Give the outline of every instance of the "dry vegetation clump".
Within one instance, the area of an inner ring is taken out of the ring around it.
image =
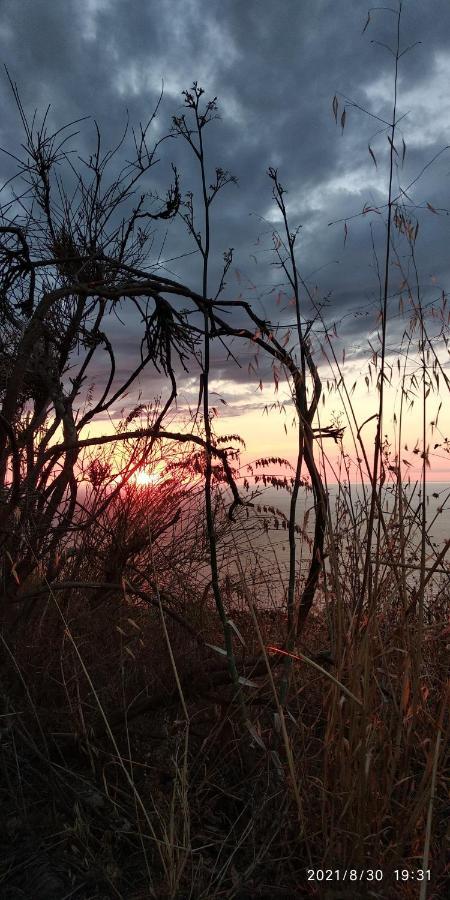
[[[446,637],[441,616],[447,598],[428,609],[419,674],[417,668],[417,616],[403,611],[388,589],[372,613],[368,612],[353,629],[354,601],[350,594],[331,607],[333,642],[340,654],[321,653],[330,643],[329,607],[316,612],[305,631],[301,651],[321,669],[302,659],[295,659],[288,698],[282,712],[285,740],[250,613],[233,614],[242,642],[236,652],[239,669],[254,686],[245,688],[250,726],[243,729],[228,672],[217,653],[200,646],[181,624],[159,610],[129,596],[125,586],[104,596],[78,590],[42,597],[8,647],[8,665],[4,668],[2,713],[4,840],[4,897],[26,895],[33,884],[33,897],[60,897],[74,889],[83,897],[145,897],[151,883],[154,896],[315,896],[304,888],[306,868],[342,866],[374,867],[385,872],[382,897],[410,896],[388,873],[421,859],[430,803],[434,799],[429,856],[435,877],[443,877],[446,811],[444,762]],[[285,618],[275,610],[256,613],[265,647],[284,645]],[[202,639],[219,646],[221,632],[212,606],[203,604],[201,629],[193,607],[183,611]],[[275,691],[281,689],[282,665],[272,669]],[[437,879],[434,896],[442,896]],[[177,669],[170,663],[169,644]]]

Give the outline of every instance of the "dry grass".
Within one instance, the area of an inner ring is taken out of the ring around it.
[[[243,686],[249,725],[242,725],[224,659],[188,636],[176,621],[118,589],[104,596],[77,589],[41,596],[9,641],[4,623],[5,664],[2,682],[3,806],[4,814],[2,897],[16,897],[215,897],[324,896],[321,884],[306,881],[306,868],[378,868],[385,880],[366,896],[413,897],[411,884],[394,881],[395,868],[421,868],[424,854],[432,874],[428,897],[444,896],[446,805],[445,753],[448,722],[445,716],[446,597],[441,595],[428,604],[419,662],[417,648],[418,614],[402,607],[389,579],[381,584],[377,605],[356,621],[351,577],[341,581],[337,599],[329,572],[322,587],[325,604],[310,619],[300,650],[323,670],[296,658],[287,702],[280,708],[278,694],[281,669],[269,647],[283,645],[286,623],[281,611],[254,608],[251,583],[244,586],[251,609],[233,612],[237,667],[255,686]],[[220,629],[209,603],[183,610],[203,641],[220,646]],[[326,897],[356,896],[333,885]]]

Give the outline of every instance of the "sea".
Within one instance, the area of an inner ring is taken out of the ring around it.
[[[231,525],[224,519],[222,531],[219,527],[219,570],[238,591],[243,574],[247,583],[257,595],[259,606],[281,606],[285,601],[288,581],[289,565],[288,519],[290,504],[289,492],[269,485],[251,497],[252,506],[239,509],[235,515],[235,522]],[[328,485],[329,508],[338,554],[338,567],[344,579],[348,562],[364,541],[367,531],[367,511],[370,500],[370,485]],[[430,483],[425,490],[426,566],[428,572],[450,537],[450,483]],[[405,487],[404,511],[405,561],[407,568],[407,581],[412,586],[418,581],[420,569],[422,529],[422,501],[420,484]],[[297,577],[300,585],[309,568],[315,517],[312,491],[301,487],[296,509],[297,539]],[[393,486],[388,485],[382,491],[382,504],[383,516],[390,536],[398,541],[398,507]],[[450,549],[437,568],[430,583],[434,590],[447,590],[450,598]],[[380,558],[387,571],[390,563],[389,551],[385,544]],[[378,515],[374,522],[373,547],[379,527]],[[362,565],[363,550],[358,564]],[[325,568],[329,568],[329,560],[325,561]]]

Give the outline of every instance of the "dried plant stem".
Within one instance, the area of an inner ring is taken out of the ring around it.
[[[209,388],[212,305],[208,295],[209,264],[211,232],[210,219],[210,206],[219,190],[233,178],[216,169],[217,183],[208,187],[203,132],[208,123],[214,118],[216,107],[215,99],[207,102],[203,111],[201,107],[203,91],[195,81],[192,90],[184,93],[186,107],[194,120],[194,128],[192,132],[184,116],[173,119],[176,132],[186,140],[196,157],[200,172],[203,213],[203,234],[199,233],[194,222],[194,211],[192,195],[188,203],[187,212],[183,217],[190,233],[196,243],[202,259],[202,285],[201,298],[204,328],[202,371],[200,381],[199,404],[202,402],[205,437],[205,501],[206,527],[210,558],[211,582],[215,604],[221,621],[229,669],[243,722],[246,718],[245,703],[239,681],[233,646],[232,630],[229,625],[220,586],[217,553],[217,546],[212,497],[212,452],[213,440],[209,399]]]
[[[286,722],[283,707],[280,700],[273,676],[265,645],[262,637],[254,605],[248,593],[244,579],[243,585],[261,651],[265,664],[272,693],[279,718],[282,737],[289,769],[291,784],[293,790],[298,812],[298,816],[301,829],[301,835],[306,835],[306,823],[295,768],[293,753],[286,726]]]
[[[172,668],[177,686],[184,715],[187,730],[188,730],[190,720],[183,691],[181,684],[177,666],[173,653],[172,646],[167,628],[165,615],[162,603],[158,582],[158,578],[154,561],[152,537],[150,526],[148,530],[149,536],[149,541],[151,565],[153,570],[152,574],[160,615],[161,622],[168,652]]]
[[[374,454],[372,470],[372,486],[370,506],[367,528],[367,544],[363,576],[360,594],[358,602],[358,622],[362,611],[366,590],[368,586],[372,600],[375,600],[378,581],[379,567],[379,552],[380,542],[378,533],[374,584],[372,585],[372,570],[371,553],[373,530],[377,500],[381,498],[381,489],[380,468],[382,444],[385,382],[385,368],[388,302],[390,279],[390,263],[393,208],[394,203],[393,192],[394,158],[395,152],[394,145],[397,122],[397,105],[398,71],[400,55],[400,29],[402,6],[400,1],[397,17],[396,51],[395,56],[393,113],[390,128],[390,140],[388,190],[388,212],[386,230],[386,239],[382,306],[381,353],[381,363],[378,383],[379,387],[379,395],[378,414],[374,448]]]
[[[428,806],[422,866],[423,871],[426,873],[428,869],[430,848],[433,811],[433,803],[436,789],[437,771],[442,733],[442,727],[439,727],[436,738],[434,751],[432,772],[430,786],[430,797]],[[426,876],[421,884],[420,889],[419,900],[426,900],[428,883]]]

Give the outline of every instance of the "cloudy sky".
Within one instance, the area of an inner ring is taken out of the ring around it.
[[[213,223],[214,273],[225,249],[235,247],[235,261],[228,278],[227,295],[250,297],[261,314],[279,320],[292,314],[275,303],[281,274],[270,263],[271,236],[278,223],[266,168],[276,166],[285,189],[292,224],[302,224],[299,239],[299,268],[318,298],[327,297],[327,322],[336,322],[350,377],[364,378],[368,337],[376,338],[378,291],[370,231],[382,260],[384,226],[382,214],[352,218],[366,206],[382,206],[386,199],[388,143],[380,121],[357,110],[351,100],[384,121],[391,119],[394,58],[382,44],[394,46],[396,18],[391,12],[373,10],[366,31],[367,7],[358,0],[169,0],[0,0],[0,57],[18,85],[26,111],[43,110],[51,103],[50,121],[57,126],[85,115],[97,120],[107,143],[113,143],[123,128],[128,109],[131,123],[143,121],[153,109],[163,83],[164,95],[154,133],[158,138],[182,108],[181,92],[196,79],[210,97],[217,95],[221,120],[209,127],[206,147],[212,170],[219,165],[239,178],[217,201]],[[450,153],[444,149],[450,142],[450,7],[447,0],[405,0],[402,25],[401,47],[422,42],[401,58],[399,82],[399,115],[406,114],[399,127],[399,163],[394,186],[406,188],[426,169],[408,193],[420,225],[417,255],[423,300],[429,303],[449,287]],[[246,420],[254,426],[263,398],[245,367],[237,371],[218,355],[214,383],[236,414],[250,406],[255,412]],[[183,190],[195,189],[194,162],[179,141],[166,142],[151,187],[163,193],[173,158],[180,169]],[[2,120],[0,124],[0,145],[14,151],[21,140],[18,118],[5,75],[0,77]],[[164,247],[164,258],[173,258],[193,248],[180,223],[170,226]],[[170,273],[198,287],[200,263],[195,255],[166,264]],[[395,350],[404,325],[397,315],[398,296],[392,298],[390,345]],[[94,146],[93,122],[86,121],[77,140],[82,153]],[[133,331],[128,328],[126,341],[122,335],[123,371],[133,350]],[[339,115],[346,108],[345,130],[336,125],[332,112],[333,95],[339,98]],[[194,399],[194,381],[185,383],[185,401]],[[391,289],[396,294],[400,279],[393,269]],[[10,174],[9,162],[3,157],[3,175]],[[368,150],[369,142],[378,163],[376,168]],[[402,164],[402,138],[407,148]]]

